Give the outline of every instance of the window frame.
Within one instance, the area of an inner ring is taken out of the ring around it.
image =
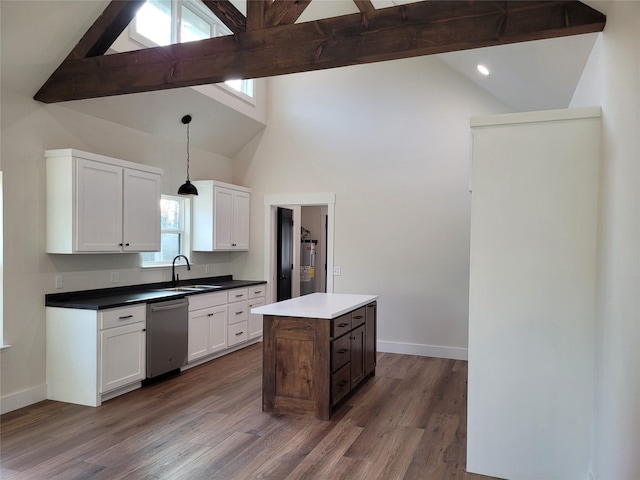
[[[161,238],[160,244],[162,248],[162,234],[173,234],[177,233],[181,234],[180,249],[179,254],[190,257],[191,253],[191,200],[186,197],[174,195],[162,194],[161,201],[166,200],[177,201],[181,203],[181,209],[182,213],[179,217],[180,228],[169,228],[161,229],[160,234]],[[140,254],[140,265],[142,269],[155,268],[164,268],[172,266],[172,260],[145,261],[144,257],[145,253],[161,253],[161,249],[159,252],[146,252]],[[176,265],[186,265],[186,261],[181,257],[176,263]]]
[[[210,25],[213,33],[212,39],[219,36],[233,35],[232,31],[213,14],[205,5],[198,1],[180,0],[171,0],[171,43],[181,43],[181,27],[182,7],[189,9],[199,17]],[[228,82],[240,80],[242,85],[240,90],[230,85],[230,83],[224,82],[212,84],[226,91],[251,104],[255,105],[255,83],[253,79],[235,79]],[[137,14],[129,25],[129,38],[133,41],[145,47],[153,47],[162,46],[137,31]]]

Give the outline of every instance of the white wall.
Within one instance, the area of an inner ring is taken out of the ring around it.
[[[603,105],[603,164],[601,178],[601,208],[598,304],[596,322],[596,352],[595,407],[593,423],[592,470],[595,479],[640,479],[640,347],[640,228],[640,1],[614,1],[610,2],[586,2],[607,15],[607,26],[595,46],[572,101],[572,106]]]
[[[96,12],[85,2],[0,2],[1,14],[2,75],[1,106],[1,153],[4,187],[4,340],[11,348],[0,353],[0,395],[2,412],[43,399],[45,392],[45,321],[44,296],[48,293],[110,287],[110,271],[120,271],[120,282],[116,286],[169,279],[168,269],[142,272],[137,254],[70,256],[45,254],[45,165],[43,150],[55,148],[73,148],[164,168],[162,193],[175,193],[185,177],[185,142],[173,142],[79,113],[60,105],[44,105],[31,98],[108,2],[96,3]],[[232,180],[232,159],[191,148],[191,179]],[[204,264],[212,265],[212,275],[231,274],[231,254],[203,253],[191,256],[196,265],[190,275],[204,277]],[[53,278],[57,274],[63,274],[64,288],[55,291]],[[176,130],[185,128],[179,121],[182,111],[175,114]],[[73,18],[78,31],[67,28],[69,18]]]
[[[341,267],[342,275],[334,278],[336,292],[380,294],[378,336],[382,349],[412,351],[427,354],[466,357],[467,340],[469,252],[469,116],[509,111],[507,107],[455,73],[435,57],[419,58],[278,77],[269,80],[268,126],[234,160],[234,182],[252,186],[252,211],[263,211],[265,194],[335,192],[335,265]],[[264,252],[252,249],[248,257],[234,261],[234,270],[249,278],[262,275]],[[263,217],[252,214],[251,245],[263,245]]]

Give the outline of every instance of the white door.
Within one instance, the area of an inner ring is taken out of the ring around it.
[[[77,159],[75,185],[76,190],[75,207],[75,238],[76,250],[82,252],[116,252],[121,251],[122,235],[122,168],[98,162],[82,159]]]
[[[146,375],[146,347],[145,322],[131,324],[100,331],[101,360],[100,373],[100,393],[104,393],[115,389],[144,379]]]
[[[160,251],[160,220],[161,175],[134,170],[124,169],[124,203],[123,226],[123,250],[133,252]]]
[[[233,229],[232,248],[239,250],[249,250],[250,203],[250,194],[246,192],[234,192],[233,203]]]
[[[234,191],[220,187],[215,187],[215,203],[214,220],[215,224],[214,233],[214,250],[228,250],[232,249],[233,224],[232,209]]]

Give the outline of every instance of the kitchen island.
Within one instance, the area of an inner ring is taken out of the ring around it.
[[[377,295],[369,295],[325,293],[315,293],[251,309],[252,313],[263,314],[263,411],[277,413],[310,414],[322,420],[328,420],[334,407],[350,392],[369,376],[375,375],[376,355],[376,335]]]

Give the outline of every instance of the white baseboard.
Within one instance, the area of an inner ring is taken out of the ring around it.
[[[450,347],[396,342],[378,341],[377,346],[378,351],[383,352],[432,357],[459,360],[468,360],[468,348]]]
[[[4,414],[33,404],[47,399],[47,385],[43,383],[43,385],[26,390],[25,390],[12,394],[0,398],[0,414]]]

